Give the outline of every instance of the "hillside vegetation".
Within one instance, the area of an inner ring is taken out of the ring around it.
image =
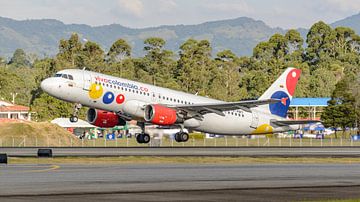
[[[198,40],[207,40],[212,44],[213,50],[213,54],[223,50],[229,49],[237,55],[246,56],[251,55],[252,51],[256,44],[267,39],[272,35],[276,33],[284,34],[288,30],[280,28],[272,28],[261,21],[245,17],[241,17],[233,19],[216,21],[193,25],[181,25],[165,26],[137,29],[130,28],[115,24],[94,27],[81,24],[65,24],[61,21],[49,19],[37,20],[24,20],[20,21],[7,18],[0,17],[0,55],[10,57],[15,50],[19,48],[23,49],[29,53],[36,54],[41,57],[46,56],[54,56],[57,52],[57,44],[60,39],[67,38],[73,33],[78,33],[81,41],[89,40],[98,42],[100,47],[105,50],[109,50],[113,42],[120,38],[125,39],[133,48],[133,55],[137,57],[144,55],[143,46],[143,42],[146,38],[153,37],[158,37],[166,40],[165,48],[173,51],[177,51],[180,44],[184,43],[187,39],[192,38]],[[360,33],[360,14],[357,14],[331,24],[332,28],[343,26],[352,28],[355,32]],[[307,29],[298,29],[302,37],[306,37]]]

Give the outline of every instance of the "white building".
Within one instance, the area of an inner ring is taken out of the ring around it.
[[[0,101],[0,119],[9,119],[26,120],[30,121],[31,119],[31,117],[30,108],[28,107],[14,104],[3,101]]]

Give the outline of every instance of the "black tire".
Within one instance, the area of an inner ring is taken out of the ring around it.
[[[141,133],[137,135],[136,138],[137,142],[141,144],[142,143],[143,143],[142,139],[143,141],[142,134]]]
[[[8,163],[7,154],[0,154],[0,164],[7,164]]]
[[[48,158],[53,156],[52,151],[52,149],[38,149],[38,157],[48,157]]]
[[[70,122],[74,123],[78,121],[78,117],[76,116],[71,116],[70,118]]]
[[[150,139],[150,135],[146,134],[143,134],[143,138],[142,139],[144,144],[145,142],[145,144],[150,142],[151,138]]]
[[[181,131],[180,136],[181,142],[187,142],[189,138],[189,137],[188,133],[182,132]]]
[[[181,134],[182,133],[179,132],[175,133],[175,134],[174,138],[175,136],[175,141],[178,142],[182,142],[181,139]]]

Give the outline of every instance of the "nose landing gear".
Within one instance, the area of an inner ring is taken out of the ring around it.
[[[78,103],[75,103],[74,105],[74,109],[73,113],[70,117],[69,119],[71,123],[72,122],[73,123],[78,121],[78,115],[80,108],[81,110],[82,105]]]

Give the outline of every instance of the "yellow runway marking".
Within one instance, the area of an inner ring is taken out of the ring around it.
[[[28,170],[12,171],[11,170],[8,172],[4,172],[7,173],[13,174],[20,173],[36,173],[45,172],[54,171],[60,168],[60,166],[58,165],[51,165],[49,166],[37,166],[40,168],[45,167],[44,169]],[[18,167],[24,167],[26,168],[31,166],[15,166]]]
[[[47,172],[59,169],[61,167],[57,165],[51,165],[49,168],[37,170],[33,170],[23,171],[23,173],[30,173],[43,172]]]

